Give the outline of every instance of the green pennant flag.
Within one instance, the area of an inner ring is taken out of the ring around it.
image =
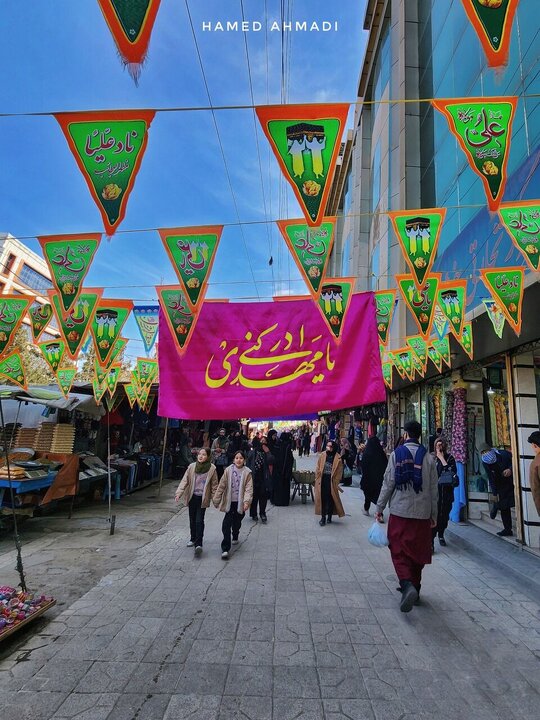
[[[123,393],[118,392],[113,396],[105,395],[104,401],[108,412],[112,413],[118,408],[121,403],[123,399]]]
[[[99,363],[103,367],[108,367],[111,361],[111,357],[115,344],[119,338],[122,330],[127,318],[133,307],[133,302],[130,300],[116,300],[102,299],[98,304],[94,317],[91,324],[91,331],[97,358]]]
[[[517,97],[488,97],[445,99],[432,101],[434,107],[445,115],[451,131],[457,139],[473,170],[483,181],[490,210],[496,211],[503,196],[507,177],[506,172],[511,140],[512,124],[517,104]]]
[[[413,382],[414,376],[414,370],[412,362],[412,358],[413,354],[411,349],[407,348],[402,348],[393,352],[394,361],[396,361],[400,364],[409,380]]]
[[[456,279],[458,280],[445,281],[440,283],[437,295],[437,304],[449,322],[449,326],[456,337],[460,337],[462,330],[465,316],[467,283],[467,279]]]
[[[213,265],[223,226],[205,226],[197,227],[159,229],[158,231],[191,309],[194,312],[198,312],[205,296],[208,279]]]
[[[38,342],[41,335],[45,329],[50,323],[53,313],[52,306],[48,303],[41,304],[36,302],[29,310],[30,319],[31,321],[32,335],[34,343]]]
[[[321,285],[325,278],[328,263],[333,245],[336,217],[325,218],[320,226],[312,229],[304,220],[278,220],[277,224],[296,264],[306,283],[312,297],[317,301]]]
[[[55,376],[62,361],[65,351],[65,343],[60,340],[49,340],[51,341],[42,342],[38,344],[44,358],[50,367]]]
[[[506,64],[509,48],[513,19],[519,0],[462,0],[466,14],[475,29],[486,55],[489,67],[500,67]]]
[[[138,375],[138,379],[141,386],[151,384],[157,375],[158,371],[158,364],[156,359],[137,358],[136,367]]]
[[[473,359],[474,352],[473,347],[473,343],[472,322],[466,322],[463,327],[462,333],[458,340],[465,351],[472,361]]]
[[[351,299],[355,278],[332,278],[332,282],[325,282],[322,287],[320,296],[316,302],[325,320],[330,331],[334,337],[335,341],[339,344],[341,339],[342,329],[345,322],[347,312]]]
[[[19,295],[0,295],[0,356],[3,356],[5,350],[11,341],[16,331],[19,327],[28,308],[33,299]]]
[[[447,336],[440,340],[434,340],[432,343],[432,347],[436,349],[442,359],[449,368],[451,367],[451,359],[449,337]]]
[[[140,388],[137,394],[137,401],[141,410],[144,411],[148,398],[150,390],[150,385]]]
[[[176,286],[157,286],[156,289],[158,295],[158,299],[168,325],[171,336],[176,340],[176,348],[180,355],[184,353],[187,348],[196,324],[197,319],[197,315],[192,312],[190,308],[185,295],[180,287]]]
[[[60,113],[54,115],[60,126],[101,214],[107,235],[112,236],[124,217],[128,199],[132,189],[147,145],[148,131],[155,114],[154,110],[132,110],[120,111],[113,110],[73,113]]]
[[[411,361],[413,370],[421,377],[425,377],[425,369],[423,365],[414,351],[411,351]]]
[[[111,364],[117,359],[124,349],[128,342],[128,340],[124,338],[118,338],[115,343],[110,357],[109,362]]]
[[[115,393],[118,381],[121,368],[121,364],[116,364],[118,365],[110,366],[106,374],[106,382],[107,388],[111,398]]]
[[[51,273],[52,281],[60,299],[62,311],[59,315],[65,315],[74,305],[82,291],[82,287],[101,239],[101,234],[76,235],[42,236],[37,238],[41,245],[43,254]]]
[[[377,329],[380,342],[385,346],[388,342],[388,338],[389,330],[392,320],[395,307],[397,290],[393,289],[390,290],[378,291],[374,293],[376,305],[376,315]]]
[[[488,288],[497,304],[516,334],[520,335],[522,323],[522,305],[524,289],[524,269],[521,267],[506,267],[508,268],[480,269],[482,280]]]
[[[408,377],[402,364],[397,356],[397,351],[394,352],[388,352],[387,355],[388,358],[392,363],[399,375],[402,380],[404,380]]]
[[[428,357],[427,349],[428,345],[427,341],[419,335],[406,338],[406,343],[413,351],[414,355],[418,358],[424,371],[427,367]]]
[[[445,208],[435,208],[424,210],[412,210],[393,212],[388,212],[405,259],[415,280],[416,286],[420,291],[431,271],[438,247],[440,233],[446,212]]]
[[[286,179],[290,184],[299,202],[307,222],[310,226],[318,227],[322,222],[335,171],[336,163],[340,148],[340,143],[349,110],[349,104],[321,104],[316,105],[282,105],[257,107],[256,112],[262,127]]]
[[[22,362],[22,358],[18,349],[12,352],[1,359],[0,360],[0,375],[7,378],[26,391],[28,388],[25,370]]]
[[[54,313],[63,339],[66,344],[66,350],[68,355],[72,360],[76,360],[87,335],[87,332],[94,317],[96,309],[103,293],[103,288],[88,288],[81,293],[69,311],[65,314],[62,309],[59,297],[54,291],[49,290],[48,295],[54,309]]]
[[[428,348],[428,355],[430,360],[432,361],[439,373],[442,372],[442,364],[443,360],[442,357],[436,348],[431,345]]]
[[[100,366],[99,362],[96,357],[94,364],[94,370],[96,379],[99,385],[103,385],[106,381],[106,377],[109,367],[105,368]]]
[[[95,376],[92,380],[92,384],[93,394],[96,402],[99,406],[101,403],[101,401],[106,391],[106,383],[99,383]]]
[[[419,328],[421,336],[427,340],[431,332],[433,321],[434,311],[439,284],[442,277],[440,273],[435,273],[427,278],[426,282],[419,292],[416,287],[415,280],[411,275],[396,275],[396,279],[402,296],[413,315]]]
[[[383,362],[382,365],[382,369],[383,379],[388,388],[392,389],[392,362]]]
[[[131,408],[132,408],[137,398],[136,388],[130,383],[124,385],[124,390]]]
[[[540,270],[540,201],[534,200],[514,203],[502,203],[498,211],[502,223],[509,234],[514,244],[523,255],[529,267],[536,272]]]
[[[496,335],[501,339],[502,337],[506,320],[505,316],[496,302],[491,299],[483,299],[483,303],[486,309],[488,316],[489,317]]]
[[[449,326],[449,321],[448,319],[438,304],[436,304],[433,316],[433,328],[438,338],[441,339],[447,334]]]
[[[69,367],[65,368],[58,368],[56,375],[60,389],[67,400],[68,395],[72,387],[77,371],[77,367]]]

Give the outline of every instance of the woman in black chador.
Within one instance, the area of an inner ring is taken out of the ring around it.
[[[271,500],[274,506],[285,506],[289,505],[293,463],[294,459],[292,451],[293,443],[291,434],[286,432],[282,433],[281,437],[278,441],[276,430],[273,429],[269,431],[267,436],[269,449],[274,459],[272,470],[272,489]]]
[[[364,514],[369,516],[369,512],[371,503],[376,505],[382,485],[384,475],[388,462],[387,456],[381,445],[379,440],[376,436],[372,436],[368,440],[364,449],[361,462],[362,476],[360,486],[364,493],[365,500],[364,505]]]

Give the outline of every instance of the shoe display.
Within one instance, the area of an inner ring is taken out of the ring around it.
[[[264,525],[267,521],[267,517],[266,514],[261,514],[261,520]]]
[[[503,529],[503,530],[498,532],[497,535],[501,537],[511,537],[513,536],[513,532],[511,530]]]
[[[203,549],[202,546],[199,545],[195,547],[195,553],[196,555],[200,555],[201,554]]]
[[[227,560],[229,557],[229,552],[227,551],[223,551],[221,555],[221,557],[223,560]]]
[[[326,521],[323,517],[319,522],[320,527],[321,526],[325,526],[326,525]]]
[[[195,542],[191,540],[189,540],[186,545],[188,547],[193,547],[195,544]]]
[[[439,536],[439,544],[444,547],[448,545],[447,544],[445,539],[443,536]]]
[[[232,544],[235,545],[239,543],[239,539],[237,538],[233,538],[232,540]]]
[[[418,598],[418,592],[412,583],[409,582],[402,590],[402,596],[400,604],[400,608],[401,612],[410,612]]]

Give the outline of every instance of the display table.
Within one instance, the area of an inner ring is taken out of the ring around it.
[[[57,473],[54,471],[50,471],[47,476],[37,479],[12,479],[11,483],[14,493],[19,495],[50,487],[55,479]],[[6,498],[9,502],[9,494],[10,481],[6,479],[0,479],[0,508],[4,503],[4,497],[7,489],[8,491]]]

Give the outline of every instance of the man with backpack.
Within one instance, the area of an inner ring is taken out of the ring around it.
[[[435,461],[424,446],[420,444],[421,426],[417,421],[408,421],[404,427],[404,443],[396,448],[390,457],[377,503],[376,521],[382,522],[384,509],[389,503],[390,514],[388,525],[388,535],[390,554],[399,580],[402,596],[400,606],[401,612],[409,612],[419,599],[422,571],[425,565],[431,563],[432,529],[437,524],[438,476]]]

